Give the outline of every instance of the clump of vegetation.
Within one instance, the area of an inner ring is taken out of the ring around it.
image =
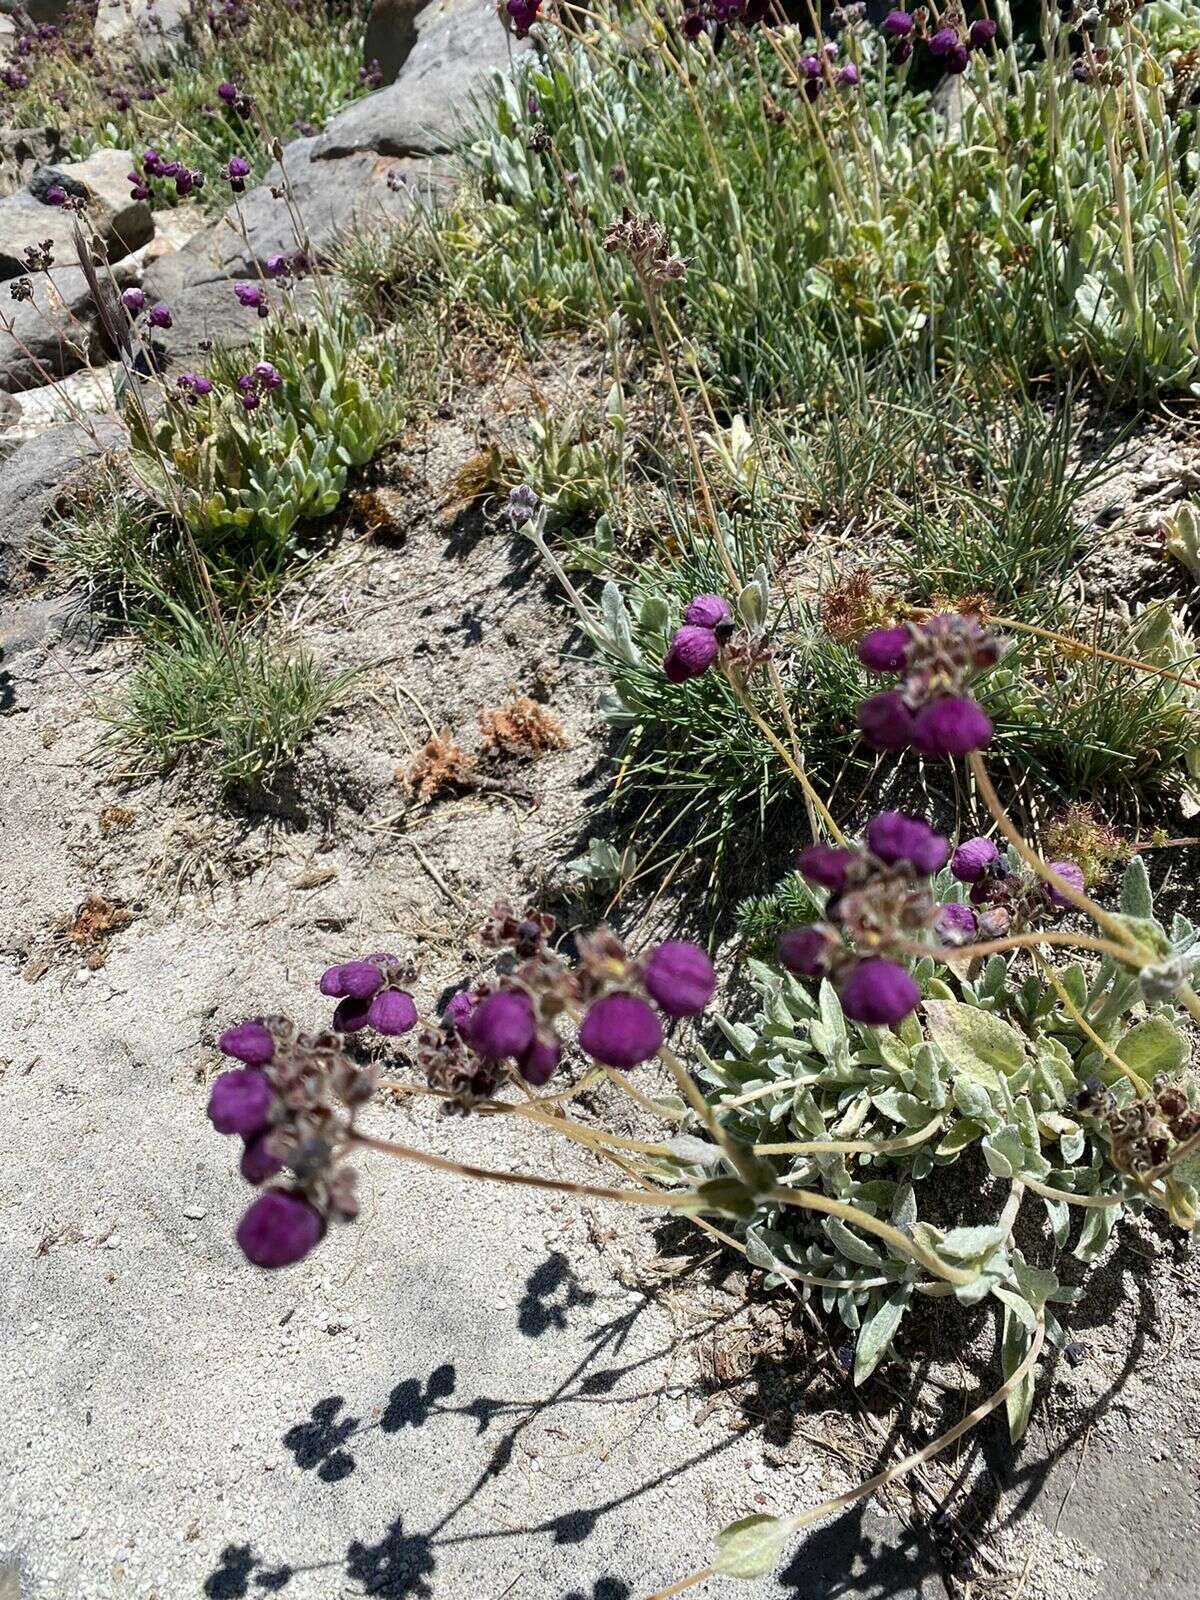
[[[282,0],[270,5],[196,5],[188,20],[186,47],[156,74],[133,50],[120,58],[93,40],[95,8],[76,0],[59,26],[44,24],[16,36],[17,54],[0,75],[0,117],[11,127],[58,127],[71,158],[84,159],[98,148],[167,149],[202,181],[158,192],[161,204],[191,195],[195,202],[223,211],[230,201],[225,180],[231,159],[245,163],[244,179],[256,184],[270,165],[270,138],[317,132],[342,105],[374,85],[362,71],[360,21],[355,0]],[[145,17],[140,26],[153,29],[154,17]]]

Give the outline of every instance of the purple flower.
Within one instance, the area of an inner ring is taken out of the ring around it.
[[[944,60],[947,73],[951,75],[960,75],[966,71],[969,63],[969,52],[967,47],[960,43],[956,43],[946,52]]]
[[[218,1047],[222,1052],[251,1066],[264,1065],[273,1058],[275,1047],[274,1037],[266,1026],[258,1021],[247,1021],[223,1032],[218,1039]]]
[[[976,49],[982,48],[994,39],[998,30],[996,22],[988,18],[982,18],[973,22],[970,26],[968,34],[970,47]]]
[[[251,374],[260,390],[276,390],[283,384],[282,376],[272,364],[264,361],[256,364]]]
[[[778,939],[777,952],[778,961],[786,970],[800,976],[812,978],[824,974],[828,969],[828,961],[832,942],[814,926],[786,930]]]
[[[361,960],[329,967],[322,975],[318,984],[319,991],[328,997],[348,997],[363,1000],[372,998],[384,983],[383,975],[377,966],[369,961]]]
[[[368,1023],[380,1033],[390,1036],[398,1036],[410,1030],[418,1020],[417,1008],[411,995],[403,990],[388,988],[380,991],[372,1000],[368,1014]]]
[[[807,79],[815,79],[820,77],[822,73],[822,64],[820,58],[815,55],[809,55],[800,59],[798,63],[800,70]]]
[[[969,884],[976,884],[989,875],[992,869],[999,859],[999,850],[989,838],[977,837],[960,844],[954,852],[951,865],[952,874],[958,881]]]
[[[135,316],[145,308],[146,302],[146,297],[142,288],[132,287],[122,291],[121,300],[124,307],[131,316]]]
[[[276,253],[267,257],[263,265],[265,274],[272,279],[285,275],[288,270],[288,258],[285,254]]]
[[[813,844],[801,851],[797,857],[796,868],[802,876],[835,894],[840,894],[845,886],[847,869],[857,858],[852,850],[821,844]]]
[[[65,205],[68,198],[66,190],[59,185],[53,183],[43,193],[43,203],[49,206],[60,207]]]
[[[172,325],[172,316],[169,307],[164,303],[160,302],[151,307],[147,315],[150,326],[161,329],[169,329]]]
[[[541,0],[507,0],[506,11],[512,21],[514,34],[518,38],[526,37],[538,17]]]
[[[208,1104],[207,1114],[215,1129],[222,1134],[251,1138],[262,1132],[268,1123],[274,1095],[266,1076],[258,1067],[243,1067],[222,1073],[213,1083]]]
[[[844,1014],[852,1020],[874,1026],[887,1026],[899,1021],[917,1007],[921,995],[917,983],[907,971],[896,963],[882,958],[872,958],[860,962],[842,985],[839,994]]]
[[[589,1008],[580,1030],[579,1043],[586,1053],[602,1064],[627,1070],[654,1056],[663,1043],[662,1025],[655,1012],[645,1001],[626,993],[615,993],[600,999]]]
[[[228,105],[232,105],[239,97],[240,91],[235,84],[228,82],[223,82],[217,86],[217,96]]]
[[[155,148],[149,147],[143,153],[142,163],[144,171],[151,176],[161,176],[162,159],[159,151]]]
[[[714,631],[709,627],[688,624],[676,630],[664,662],[664,670],[669,681],[677,683],[687,679],[702,676],[713,664],[719,652],[719,644]]]
[[[246,411],[251,411],[258,408],[261,402],[257,393],[250,391],[248,392],[243,392],[240,397],[241,403]]]
[[[1049,863],[1050,869],[1060,878],[1081,894],[1084,890],[1084,876],[1082,870],[1075,862],[1067,860]],[[1067,908],[1074,903],[1053,885],[1047,884],[1047,889],[1051,903],[1060,908]]]
[[[910,38],[897,38],[892,45],[891,57],[895,65],[900,66],[906,63],[912,56],[914,47]]]
[[[907,650],[913,638],[905,626],[876,630],[865,635],[858,643],[857,652],[859,661],[870,670],[878,672],[898,672],[906,665]]]
[[[941,905],[934,923],[934,929],[944,943],[954,945],[968,943],[975,937],[977,926],[975,914],[967,905],[957,902],[949,902]]]
[[[860,80],[860,76],[857,66],[851,62],[841,67],[836,75],[836,81],[841,86],[856,86]]]
[[[553,1035],[545,1036],[536,1032],[533,1041],[517,1060],[518,1070],[525,1081],[535,1087],[543,1086],[552,1077],[558,1066],[562,1051],[561,1043]]]
[[[523,989],[505,989],[488,996],[476,1006],[466,1030],[469,1043],[484,1060],[495,1061],[508,1057],[520,1057],[532,1044],[535,1031],[535,1021],[531,999]]]
[[[234,293],[241,305],[247,308],[258,309],[262,308],[265,302],[264,291],[259,284],[248,282],[237,282],[234,286]]]
[[[468,990],[464,989],[457,992],[446,1005],[442,1018],[444,1025],[452,1028],[461,1034],[465,1033],[467,1024],[476,1006],[476,1002]]]
[[[890,37],[897,39],[905,37],[913,30],[914,20],[910,14],[898,9],[888,13],[882,24],[882,31]]]
[[[716,976],[713,966],[706,953],[696,944],[686,941],[667,941],[657,947],[644,969],[643,980],[648,991],[663,1012],[674,1018],[699,1015],[711,999],[716,987]]]
[[[930,757],[960,756],[986,746],[992,735],[994,725],[975,701],[965,697],[947,696],[924,707],[914,719],[912,742],[918,750]]]
[[[944,837],[933,832],[924,822],[894,810],[877,815],[868,828],[867,846],[878,859],[891,866],[905,860],[919,873],[937,872],[945,863],[949,854],[949,843]]]
[[[684,613],[685,623],[693,626],[714,629],[732,616],[731,606],[722,596],[711,594],[703,594],[692,598]]]
[[[243,158],[234,155],[227,163],[225,173],[234,192],[240,193],[245,191],[245,180],[252,170],[249,162]]]
[[[896,751],[907,748],[913,741],[915,721],[900,692],[895,690],[882,692],[869,698],[860,705],[858,716],[859,727],[865,741],[875,749],[882,751]]]
[[[148,186],[143,183],[138,182],[133,184],[130,191],[130,199],[137,201],[145,201],[150,198],[151,192]]]
[[[188,372],[180,375],[177,381],[179,387],[189,391],[193,397],[202,397],[212,393],[214,386],[212,380],[205,376]]]
[[[928,41],[929,52],[936,57],[943,57],[958,44],[958,34],[956,29],[951,27],[945,27],[933,32]]]
[[[256,1136],[246,1141],[240,1163],[240,1172],[247,1182],[256,1185],[262,1184],[282,1170],[285,1162],[271,1153],[268,1142],[269,1135],[264,1133]]]
[[[270,1190],[258,1197],[243,1216],[235,1232],[236,1241],[249,1261],[262,1268],[275,1269],[295,1264],[308,1254],[321,1239],[325,1231],[325,1222],[313,1206],[299,1195],[279,1190]]]
[[[367,998],[348,996],[340,1000],[334,1011],[331,1024],[334,1031],[341,1033],[351,1033],[359,1031],[367,1025],[372,1000]]]

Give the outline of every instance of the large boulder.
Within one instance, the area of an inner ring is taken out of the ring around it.
[[[494,72],[508,69],[513,54],[529,49],[531,40],[516,40],[503,28],[492,0],[436,0],[417,17],[418,38],[393,85],[357,101],[333,118],[316,141],[313,154],[318,161],[369,151],[392,156],[433,155],[448,152],[462,142],[476,100],[486,88]]]
[[[80,470],[105,451],[121,449],[127,442],[127,432],[116,416],[97,416],[85,427],[73,422],[54,427],[23,444],[5,460],[0,475],[0,594],[8,587],[18,588],[26,573],[28,548]]]
[[[95,23],[96,42],[135,58],[153,69],[160,69],[187,44],[193,7],[189,0],[99,0]]]
[[[383,84],[389,85],[395,81],[417,41],[417,17],[428,4],[428,0],[373,0],[364,39],[363,52],[363,67],[379,70]]]
[[[42,386],[115,353],[105,333],[84,272],[77,266],[61,266],[30,277],[31,298],[13,302],[7,312],[8,328],[0,327],[0,392],[17,392]],[[117,291],[123,281],[118,268],[115,288],[104,271],[100,275],[100,292],[110,298],[115,316],[125,317],[117,302]]]
[[[116,262],[146,243],[154,233],[153,215],[147,202],[132,200],[126,175],[132,166],[132,156],[126,151],[103,149],[83,161],[38,168],[29,181],[42,195],[53,178],[62,179],[61,185],[70,195],[82,192],[87,226],[104,241],[110,262]],[[0,199],[0,282],[22,275],[28,270],[25,258],[26,249],[48,242],[56,265],[75,262],[74,230],[78,219],[72,209],[48,204],[28,188]]]
[[[300,138],[285,146],[284,165],[312,253],[318,260],[327,259],[340,235],[353,228],[368,229],[388,219],[408,215],[417,197],[425,197],[450,182],[448,171],[439,163],[419,160],[383,161],[367,151],[338,162],[313,161],[314,138]],[[284,175],[277,165],[268,172],[263,185],[243,195],[239,214],[234,207],[215,225],[192,239],[181,249],[148,265],[144,284],[149,297],[172,306],[185,289],[230,279],[255,277],[271,255],[292,255],[299,248],[287,200],[276,196]]]

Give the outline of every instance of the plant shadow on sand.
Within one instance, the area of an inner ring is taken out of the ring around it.
[[[406,1512],[397,1514],[375,1543],[352,1539],[340,1560],[271,1560],[247,1543],[229,1544],[202,1587],[206,1600],[228,1600],[284,1592],[295,1577],[314,1572],[338,1573],[363,1593],[389,1600],[436,1600],[439,1555],[459,1546],[546,1534],[558,1546],[586,1544],[604,1515],[656,1491],[665,1483],[721,1454],[742,1436],[732,1430],[721,1442],[611,1498],[518,1527],[458,1532],[452,1528],[490,1483],[508,1470],[521,1434],[559,1407],[609,1404],[620,1384],[667,1357],[688,1335],[635,1359],[619,1360],[633,1327],[652,1301],[647,1297],[588,1334],[588,1352],[545,1398],[535,1401],[480,1395],[464,1400],[459,1369],[444,1362],[422,1378],[407,1376],[393,1387],[374,1421],[352,1415],[341,1395],[326,1396],[282,1436],[298,1468],[329,1484],[352,1477],[359,1453],[377,1448],[376,1435],[386,1439],[449,1417],[470,1417],[479,1439],[500,1428],[469,1486],[428,1529],[414,1529]],[[1146,1333],[1155,1320],[1150,1285],[1139,1280],[1140,1300],[1134,1335],[1116,1376],[1062,1438],[1014,1451],[1001,1420],[991,1419],[972,1439],[949,1491],[939,1497],[926,1483],[914,1492],[914,1514],[902,1525],[873,1499],[862,1502],[808,1536],[794,1552],[775,1592],[801,1599],[889,1600],[946,1592],[946,1584],[981,1554],[975,1534],[996,1518],[1004,1493],[1012,1498],[1005,1520],[1015,1522],[1034,1506],[1051,1470],[1114,1403],[1144,1351]],[[530,1339],[567,1328],[572,1310],[593,1303],[563,1256],[553,1252],[530,1273],[518,1309],[518,1328]],[[612,1574],[586,1575],[554,1600],[637,1600],[627,1580]],[[756,1417],[777,1403],[778,1372],[767,1357],[747,1375],[754,1391],[745,1409]],[[880,1440],[875,1471],[893,1461],[908,1447],[899,1421]],[[654,1374],[619,1401],[650,1400],[660,1391]],[[795,1372],[790,1386],[791,1404],[811,1386],[812,1373]],[[944,1427],[956,1419],[962,1398],[946,1395]],[[828,1364],[850,1389],[831,1344]],[[828,1395],[816,1394],[816,1410],[827,1409]],[[738,1313],[706,1325],[706,1333]]]

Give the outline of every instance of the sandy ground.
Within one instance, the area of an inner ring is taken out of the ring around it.
[[[419,960],[418,998],[427,1012],[483,958],[472,931],[497,893],[520,900],[579,849],[608,784],[594,675],[522,545],[476,519],[466,531],[420,514],[389,544],[347,543],[288,604],[291,628],[325,661],[369,665],[350,707],[321,738],[301,804],[284,817],[213,817],[182,782],[124,787],[96,744],[132,647],[63,637],[57,605],[35,600],[3,621],[7,684],[0,877],[0,1384],[7,1414],[0,1435],[0,1598],[11,1600],[385,1596],[456,1600],[639,1600],[710,1558],[712,1532],[736,1515],[797,1508],[845,1487],[961,1416],[973,1374],[935,1329],[929,1355],[950,1385],[916,1407],[902,1368],[859,1404],[840,1382],[834,1344],[796,1313],[743,1300],[744,1277],[636,1214],[453,1180],[378,1158],[363,1167],[363,1215],[292,1272],[266,1277],[246,1267],[230,1237],[247,1195],[203,1110],[219,1029],[246,1014],[287,1008],[309,1025],[325,1019],[314,981],[326,963],[397,946]],[[1197,1517],[1196,1270],[1166,1238],[1132,1228],[1081,1316],[1079,1359],[1050,1365],[1034,1432],[1015,1458],[994,1423],[926,1483],[818,1527],[775,1579],[702,1589],[709,1596],[1109,1600],[1190,1595]],[[534,690],[562,720],[570,745],[515,774],[508,794],[490,791],[414,808],[392,777],[435,724],[475,740],[477,709]],[[589,1160],[499,1121],[451,1121],[393,1102],[371,1109],[371,1127],[464,1158],[595,1180]],[[105,941],[79,948],[63,932],[90,893],[131,914]],[[469,418],[438,445],[443,458],[470,452]]]

